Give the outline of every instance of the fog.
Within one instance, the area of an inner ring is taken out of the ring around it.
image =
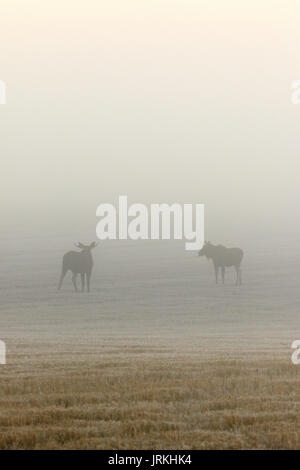
[[[300,353],[290,346],[299,340],[300,282],[299,177],[300,105],[291,104],[292,82],[300,79],[299,24],[300,0],[48,0],[0,0],[0,83],[6,83],[6,105],[0,104],[0,345],[7,347],[0,373],[0,449],[120,449],[242,449],[299,449],[298,410],[299,369],[290,361]],[[117,205],[121,194],[128,197],[128,205],[141,202],[148,209],[156,203],[204,204],[205,243],[201,252],[185,250],[185,240],[97,240],[97,208],[104,203]]]
[[[300,108],[290,103],[290,82],[300,76],[298,56],[299,32],[299,2],[256,0],[246,5],[238,1],[162,1],[113,0],[109,2],[55,0],[45,5],[35,1],[1,0],[1,79],[7,84],[7,104],[0,108],[0,141],[1,175],[0,202],[2,235],[14,236],[20,240],[28,234],[39,236],[67,234],[72,242],[82,234],[95,239],[96,209],[101,202],[116,202],[120,194],[126,194],[130,202],[154,203],[158,202],[205,203],[206,236],[216,242],[232,244],[258,244],[285,238],[290,243],[299,239],[299,225],[297,220],[299,193],[299,134]]]

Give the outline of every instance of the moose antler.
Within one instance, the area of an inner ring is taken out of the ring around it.
[[[84,246],[83,244],[79,242],[80,243],[76,243],[74,244],[76,247],[81,249],[85,247]]]

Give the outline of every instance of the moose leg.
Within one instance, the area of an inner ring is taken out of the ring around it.
[[[90,292],[90,281],[91,273],[87,273],[87,291]]]
[[[81,273],[81,291],[84,292],[85,284],[85,274],[83,273]]]
[[[78,292],[77,285],[76,286],[77,273],[73,273],[72,277],[72,281],[76,292]]]
[[[63,280],[67,271],[63,270],[62,271],[59,283],[58,290],[60,290],[63,282]]]
[[[215,274],[216,284],[218,284],[218,275],[219,267],[215,265],[214,267],[215,271]]]
[[[223,265],[221,269],[222,277],[222,281],[224,285],[225,275],[225,268]]]
[[[236,272],[236,285],[241,285],[241,270],[239,266],[235,266]]]

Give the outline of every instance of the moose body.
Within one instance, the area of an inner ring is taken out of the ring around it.
[[[81,275],[81,282],[82,292],[84,291],[85,285],[85,277],[86,275],[87,287],[87,291],[90,292],[90,281],[93,265],[93,260],[91,250],[96,247],[96,243],[94,242],[89,245],[84,245],[81,243],[74,245],[81,249],[81,252],[71,251],[67,253],[63,256],[62,270],[58,289],[60,289],[62,285],[64,277],[69,270],[72,271],[72,281],[76,292],[78,291],[76,282],[78,273]]]
[[[236,284],[241,285],[242,283],[241,270],[240,266],[243,258],[243,251],[239,248],[227,248],[222,245],[215,246],[209,242],[205,242],[203,248],[198,252],[199,256],[205,256],[209,259],[212,259],[214,265],[215,273],[216,285],[218,282],[218,274],[220,267],[221,269],[222,279],[223,285],[225,280],[225,267],[234,267],[236,270]]]

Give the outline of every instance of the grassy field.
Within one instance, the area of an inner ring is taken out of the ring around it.
[[[176,247],[150,245],[103,247],[96,253],[91,294],[74,294],[69,276],[60,292],[56,291],[62,255],[70,241],[57,241],[57,249],[49,243],[25,237],[21,248],[17,239],[7,239],[4,244],[0,272],[1,305],[0,310],[0,339],[7,343],[7,365],[0,367],[0,449],[300,449],[300,367],[291,364],[291,342],[299,337],[299,260],[295,260],[294,252],[284,245],[280,253],[280,262],[275,250],[247,251],[244,268],[244,284],[239,288],[235,287],[233,272],[228,272],[225,285],[215,286],[212,268],[207,261]]]
[[[286,354],[253,351],[208,351],[206,355],[195,347],[187,348],[185,354],[178,352],[178,348],[160,346],[131,341],[130,346],[114,342],[101,347],[84,345],[71,346],[54,344],[20,344],[15,346],[10,365],[1,368],[0,383],[0,449],[7,449],[295,449],[300,447],[300,418],[299,369],[290,363]]]

